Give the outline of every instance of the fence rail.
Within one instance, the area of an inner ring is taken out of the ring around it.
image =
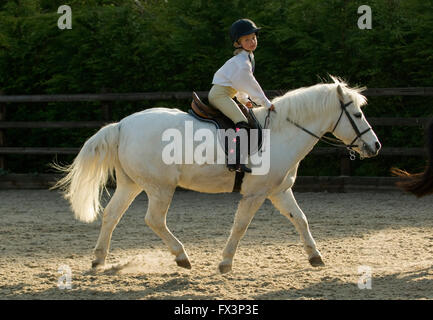
[[[27,129],[31,128],[48,129],[73,128],[98,128],[111,122],[111,102],[117,101],[168,100],[186,100],[191,98],[191,92],[157,92],[135,93],[107,93],[101,89],[101,93],[91,94],[64,94],[42,95],[3,95],[0,90],[0,169],[5,169],[4,156],[10,154],[33,155],[44,155],[55,154],[72,155],[78,153],[79,148],[21,147],[6,146],[4,131],[8,129]],[[83,101],[102,101],[101,112],[101,121],[56,121],[28,122],[6,121],[6,108],[8,104],[23,103],[72,102],[80,102]],[[433,96],[433,87],[410,87],[406,88],[370,88],[362,92],[366,96]],[[425,126],[429,120],[428,118],[369,118],[369,122],[374,126]],[[315,147],[311,153],[316,154],[335,154],[341,156],[341,176],[350,176],[350,162],[347,157],[347,151],[336,148]],[[424,148],[384,148],[380,151],[382,156],[425,156]],[[288,90],[265,90],[266,96],[273,97],[283,94]],[[201,98],[207,97],[209,91],[196,91]]]
[[[109,93],[87,94],[64,94],[42,95],[0,95],[0,103],[27,103],[50,102],[69,102],[92,101],[129,101],[152,100],[168,100],[172,99],[179,100],[191,98],[191,92],[148,92],[144,93]],[[368,96],[433,96],[433,87],[417,87],[415,88],[409,87],[407,88],[369,88],[362,92],[363,95]],[[268,97],[272,97],[283,94],[289,90],[283,90],[264,90]],[[209,91],[196,91],[200,98],[207,97]]]
[[[2,147],[0,150],[0,155],[11,154],[43,155],[56,154],[71,155],[78,154],[80,148],[61,148],[39,147]],[[425,152],[424,148],[382,148],[380,152],[381,156],[424,156]],[[338,148],[326,147],[315,147],[311,152],[311,154],[318,155],[331,155],[329,154],[345,155],[348,153],[346,150]]]
[[[385,192],[396,191],[395,183],[399,179],[395,177],[367,177],[321,176],[298,176],[294,188],[294,192],[321,192],[325,191],[332,192],[370,191],[379,192]],[[59,174],[9,174],[0,178],[0,189],[45,189],[53,186],[63,176]],[[108,187],[111,188],[115,186],[109,182]],[[177,188],[181,191],[185,189]]]
[[[69,121],[41,122],[12,122],[2,121],[0,124],[0,129],[23,128],[98,128],[110,122],[111,121]],[[430,119],[428,118],[379,118],[372,117],[368,119],[369,123],[374,126],[425,126]]]

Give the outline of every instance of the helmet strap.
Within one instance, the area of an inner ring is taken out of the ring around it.
[[[241,45],[240,44],[238,41],[235,41],[234,44],[234,46],[236,50],[241,49],[246,51],[248,52],[250,51],[246,49]],[[237,45],[239,46],[236,46]]]

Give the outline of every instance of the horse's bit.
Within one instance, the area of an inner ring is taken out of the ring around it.
[[[317,136],[317,135],[288,118],[287,117],[287,121],[288,121],[305,132],[319,140],[329,145],[339,148],[346,148],[349,152],[351,161],[356,159],[355,151],[352,149],[359,146],[353,143],[359,139],[363,141],[361,138],[363,135],[372,129],[370,126],[365,130],[361,132],[360,131],[357,126],[350,114],[347,110],[347,106],[354,102],[350,101],[345,104],[340,99],[341,112],[339,117],[331,132],[331,133],[335,133],[334,132],[341,120],[343,113],[345,113],[350,123],[356,134],[356,136],[352,142],[347,145],[343,142],[341,140],[330,137],[325,136],[321,137]]]

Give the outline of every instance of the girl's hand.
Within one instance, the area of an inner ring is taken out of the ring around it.
[[[249,108],[252,108],[253,106],[251,102],[247,102],[245,105]]]
[[[268,108],[272,111],[275,111],[275,108],[273,104],[272,104],[270,108]]]

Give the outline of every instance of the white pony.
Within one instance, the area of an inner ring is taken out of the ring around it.
[[[188,256],[181,242],[171,233],[166,224],[166,215],[177,186],[196,191],[210,193],[232,192],[235,173],[228,170],[224,164],[165,164],[161,156],[163,148],[167,143],[162,141],[163,132],[169,128],[175,128],[183,133],[186,120],[192,121],[196,130],[203,128],[216,132],[216,128],[211,124],[199,121],[179,109],[154,108],[130,115],[119,122],[107,125],[87,140],[72,164],[65,168],[57,167],[68,174],[54,186],[63,188],[65,197],[69,201],[77,219],[86,222],[93,222],[101,211],[100,197],[109,176],[115,172],[117,186],[114,194],[104,210],[101,231],[94,251],[96,259],[92,263],[93,269],[104,266],[114,228],[136,196],[144,190],[149,198],[145,222],[164,242],[175,257],[177,265],[186,268],[191,268]],[[321,137],[327,132],[331,132],[346,145],[350,145],[362,157],[371,157],[377,155],[381,145],[362,113],[361,106],[366,104],[366,98],[360,94],[362,89],[348,87],[346,83],[333,77],[334,83],[316,85],[291,91],[272,100],[276,110],[270,114],[270,169],[267,175],[245,175],[240,193],[242,198],[238,205],[231,233],[226,244],[219,267],[220,273],[231,272],[234,256],[239,243],[259,207],[268,198],[278,210],[292,222],[299,233],[311,266],[323,266],[322,257],[310,232],[307,219],[295,200],[292,190],[300,161],[310,152],[318,140],[314,135]],[[252,110],[263,127],[267,112],[263,106]],[[312,134],[302,131],[300,127],[307,129]]]

